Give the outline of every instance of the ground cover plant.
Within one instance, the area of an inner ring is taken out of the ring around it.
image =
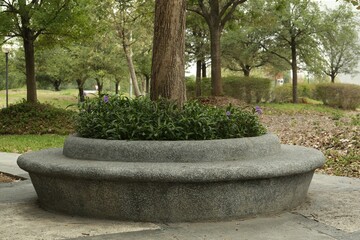
[[[80,106],[80,110],[76,125],[76,131],[81,137],[91,138],[127,140],[201,140],[218,139],[235,138],[259,136],[265,134],[266,130],[260,123],[256,111],[261,111],[258,109],[249,111],[236,107],[230,105],[225,108],[203,105],[196,101],[187,101],[183,107],[179,107],[176,103],[165,99],[161,99],[157,101],[152,101],[147,98],[140,98],[132,99],[116,96],[105,96],[94,99],[89,99]]]
[[[73,126],[75,112],[54,107],[51,104],[29,103],[24,102],[10,106],[1,110],[0,113],[0,135],[9,134],[54,134],[65,135],[74,131]]]

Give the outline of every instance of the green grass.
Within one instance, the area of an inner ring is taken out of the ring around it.
[[[70,105],[78,104],[78,89],[67,89],[63,90],[57,92],[49,90],[37,90],[38,100],[41,103],[48,103],[60,108],[66,108]],[[26,99],[26,88],[22,89],[10,89],[8,94],[9,98],[9,105],[18,103],[22,101],[22,99]],[[6,102],[5,97],[5,89],[0,92],[0,108],[5,106]]]
[[[48,148],[59,148],[63,146],[66,136],[56,135],[0,135],[0,152],[24,153],[30,151],[35,151]]]

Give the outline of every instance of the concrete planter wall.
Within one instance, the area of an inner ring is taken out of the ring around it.
[[[260,137],[203,141],[117,141],[94,139],[86,139],[70,135],[65,142],[64,149],[50,149],[21,155],[18,160],[18,165],[29,173],[38,196],[40,204],[43,208],[76,215],[136,221],[168,222],[230,219],[252,215],[279,212],[298,206],[305,198],[315,169],[323,165],[324,157],[320,151],[302,147],[281,145],[276,135],[268,134]]]

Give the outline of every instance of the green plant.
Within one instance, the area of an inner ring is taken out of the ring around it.
[[[148,140],[201,140],[231,138],[259,136],[266,132],[265,128],[260,124],[258,117],[256,113],[243,110],[229,106],[225,109],[202,105],[195,101],[190,101],[185,104],[183,108],[178,107],[175,103],[168,100],[162,99],[158,101],[151,101],[147,98],[130,99],[115,96],[111,97],[106,96],[94,99],[88,99],[84,104],[80,106],[80,111],[77,120],[76,129],[80,136],[88,138],[113,139]]]
[[[74,131],[74,120],[75,112],[54,107],[48,104],[42,104],[38,103],[34,104],[23,101],[23,102],[14,105],[10,105],[9,108],[5,108],[0,111],[0,134],[58,134],[63,135],[68,134]]]
[[[292,85],[290,84],[283,84],[285,85],[275,87],[273,91],[273,98],[272,102],[279,103],[287,103],[292,102],[293,95],[292,91]],[[306,103],[307,102],[308,102],[307,98],[313,98],[315,85],[303,84],[298,84],[297,93],[299,98],[302,98],[302,101]]]
[[[23,153],[31,151],[35,151],[48,148],[59,148],[63,146],[66,136],[63,135],[46,134],[42,135],[0,135],[0,152],[4,152]]]
[[[353,84],[331,83],[326,84],[317,84],[315,92],[315,96],[322,101],[326,105],[339,108],[355,110],[360,104],[360,86]]]

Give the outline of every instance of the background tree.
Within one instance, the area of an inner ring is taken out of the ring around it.
[[[243,8],[236,11],[233,18],[227,28],[221,43],[223,61],[225,67],[232,71],[239,71],[243,72],[244,76],[249,76],[252,69],[261,67],[270,62],[271,54],[265,51],[261,45],[261,41],[265,39],[271,29],[273,22],[272,12],[263,11],[263,7],[266,1],[260,0],[255,1],[250,1],[243,5]]]
[[[187,13],[186,32],[186,51],[188,55],[188,61],[195,62],[196,64],[196,82],[195,93],[197,97],[201,96],[201,81],[202,77],[206,77],[206,61],[208,57],[210,51],[209,40],[209,31],[205,21],[199,15],[192,12]],[[205,76],[203,75],[205,71]]]
[[[217,96],[222,95],[223,91],[222,89],[221,68],[221,53],[220,42],[222,30],[223,30],[225,25],[231,18],[238,5],[247,1],[248,0],[228,0],[224,1],[218,0],[191,0],[188,8],[189,10],[198,14],[204,18],[209,28],[210,35],[211,55],[211,71],[212,91],[212,95]]]
[[[185,84],[184,80],[185,74],[185,61],[184,57],[185,49],[185,25],[186,15],[185,17],[186,4],[186,0],[175,0],[171,1],[165,0],[156,0],[155,5],[154,41],[152,63],[151,92],[150,96],[152,101],[161,98],[176,100],[179,105],[183,105],[185,98]]]
[[[60,87],[64,82],[68,82],[69,78],[68,77],[68,70],[71,64],[69,56],[69,50],[58,45],[59,46],[54,46],[50,49],[44,49],[37,51],[36,56],[36,78],[38,83],[44,87],[47,87],[47,85],[52,85],[55,91],[60,91]]]
[[[266,5],[271,8],[266,11],[272,11],[277,23],[273,28],[273,34],[269,35],[266,41],[261,44],[265,49],[290,65],[292,72],[292,81],[293,103],[297,103],[298,99],[297,92],[298,78],[297,74],[300,61],[307,62],[311,61],[310,56],[314,57],[318,46],[316,35],[318,33],[320,16],[320,11],[318,6],[315,2],[308,0],[278,0]]]
[[[35,75],[35,49],[34,44],[40,35],[53,36],[53,35],[62,36],[77,36],[85,31],[86,19],[85,21],[84,7],[81,0],[46,0],[42,1],[36,0],[31,1],[23,0],[16,0],[12,1],[0,0],[0,35],[6,36],[10,38],[17,37],[22,39],[25,56],[26,75],[27,97],[27,102],[37,102],[36,84]]]
[[[360,60],[360,40],[358,35],[359,29],[359,24],[353,9],[346,5],[340,5],[337,9],[331,10],[327,10],[324,14],[323,24],[324,23],[323,29],[319,35],[321,44],[321,56],[320,67],[325,74],[331,78],[331,82],[334,83],[336,76],[340,73],[350,74],[353,73]]]

